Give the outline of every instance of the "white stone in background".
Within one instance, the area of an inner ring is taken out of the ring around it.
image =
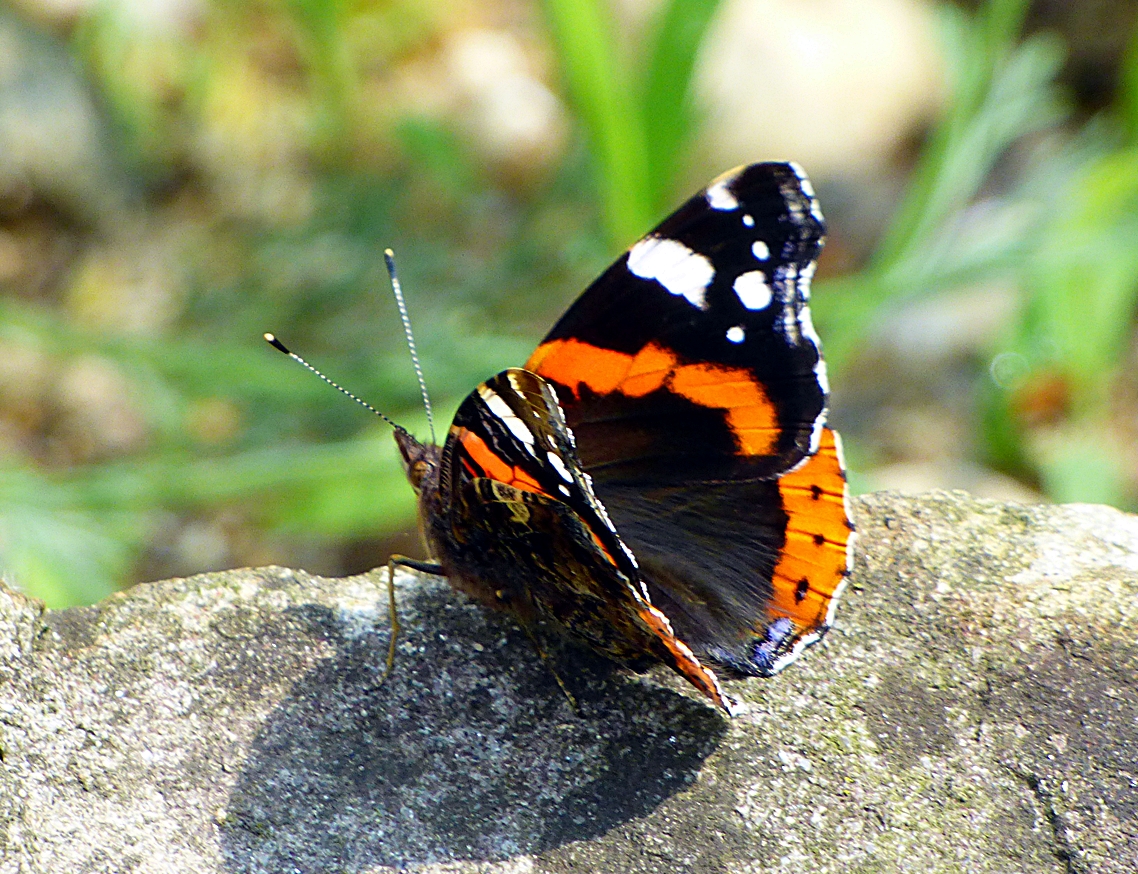
[[[70,458],[85,461],[125,455],[144,446],[148,437],[147,425],[139,403],[139,394],[119,366],[109,358],[89,354],[78,356],[68,362],[57,383],[55,400],[61,420],[59,429],[66,436]]]
[[[933,489],[954,489],[965,490],[979,498],[1021,503],[1045,502],[1045,496],[1002,473],[973,463],[951,459],[935,459],[884,465],[860,472],[860,485],[869,490],[888,490],[907,495],[923,494]]]
[[[888,160],[904,138],[928,120],[939,105],[944,73],[931,5],[920,0],[728,0],[721,8],[702,49],[696,84],[706,123],[701,144],[702,161],[719,169],[762,159],[795,159],[814,177],[871,174]]]
[[[122,183],[117,156],[111,151],[104,117],[82,72],[61,43],[37,37],[33,28],[11,15],[0,16],[0,197],[12,204],[25,204],[35,197],[70,215],[96,225],[106,225],[109,216],[121,215],[130,196]]]
[[[985,353],[994,348],[1007,336],[1019,314],[1021,292],[1011,285],[988,284],[961,288],[925,296],[892,306],[882,313],[882,318],[872,329],[871,344],[876,354],[895,358],[902,367],[919,367],[928,370],[938,365]]]
[[[451,91],[449,102],[469,135],[489,160],[521,168],[536,162],[545,167],[562,152],[568,127],[561,101],[535,72],[534,66],[517,37],[504,30],[473,28],[452,33],[441,58]]]

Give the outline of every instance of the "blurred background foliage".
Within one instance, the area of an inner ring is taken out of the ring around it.
[[[856,489],[958,487],[1001,498],[1138,504],[1138,355],[1133,318],[1138,287],[1138,11],[1131,2],[851,0],[251,0],[0,0],[0,564],[6,581],[56,606],[90,602],[133,582],[236,565],[276,563],[341,574],[384,563],[390,551],[416,552],[412,500],[387,428],[263,345],[270,329],[337,380],[422,435],[426,424],[383,269],[382,249],[396,250],[428,382],[442,420],[480,379],[522,361],[558,314],[618,252],[712,176],[740,162],[796,158],[813,176],[832,231],[812,298],[834,385],[834,423],[845,433]]]

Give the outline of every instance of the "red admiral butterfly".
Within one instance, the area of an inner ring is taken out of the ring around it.
[[[437,563],[408,563],[446,575],[454,587],[523,621],[549,620],[606,657],[621,661],[653,658],[667,664],[728,713],[732,706],[707,662],[743,675],[772,675],[825,633],[850,568],[853,541],[840,439],[827,425],[827,375],[807,302],[825,227],[806,175],[792,163],[762,163],[730,171],[690,200],[622,256],[572,305],[521,369],[508,369],[479,386],[461,403],[443,446],[421,443],[398,426],[394,434],[418,500],[425,539]]]

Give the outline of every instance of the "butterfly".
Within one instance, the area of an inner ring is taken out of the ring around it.
[[[825,225],[807,176],[793,163],[761,163],[735,169],[717,178],[631,247],[576,300],[521,368],[509,368],[481,384],[461,403],[442,445],[423,443],[398,426],[394,435],[418,503],[421,525],[433,561],[410,564],[445,575],[455,588],[530,625],[545,622],[614,661],[662,661],[728,714],[733,707],[715,672],[721,668],[734,675],[773,675],[826,633],[851,568],[854,538],[840,437],[826,425],[829,395],[826,370],[808,306],[810,284],[824,237]]]

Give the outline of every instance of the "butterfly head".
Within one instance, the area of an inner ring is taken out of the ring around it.
[[[405,474],[417,494],[430,487],[430,481],[437,478],[441,453],[440,447],[432,443],[424,443],[419,441],[404,428],[396,426],[394,430],[394,437],[400,452]]]

